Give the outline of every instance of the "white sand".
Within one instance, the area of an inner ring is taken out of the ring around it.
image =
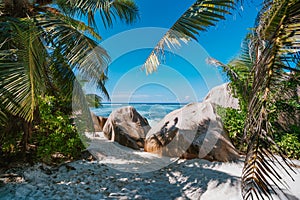
[[[201,199],[206,200],[210,199],[223,200],[241,199],[240,184],[240,180],[243,164],[242,160],[235,163],[229,163],[211,162],[199,159],[189,160],[163,158],[149,153],[132,150],[114,143],[103,138],[103,136],[98,138],[93,138],[90,148],[94,150],[94,155],[99,156],[100,160],[96,162],[82,161],[77,161],[67,164],[55,169],[39,164],[25,170],[16,172],[23,176],[18,183],[7,183],[0,187],[0,199],[73,199],[166,199]],[[286,181],[290,186],[290,190],[285,192],[290,199],[300,199],[300,171],[294,176],[296,182],[292,182],[287,176]],[[0,178],[2,181],[7,182],[6,178]],[[295,164],[300,165],[300,161],[295,161]],[[285,199],[282,195],[279,199]]]

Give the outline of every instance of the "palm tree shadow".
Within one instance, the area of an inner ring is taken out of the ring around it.
[[[175,199],[180,197],[186,199],[199,199],[208,189],[212,182],[214,187],[218,187],[224,184],[234,187],[239,191],[240,177],[231,175],[211,168],[221,164],[198,159],[185,161],[180,160],[158,170],[145,173],[131,173],[119,171],[117,179],[119,181],[123,180],[127,178],[133,181],[122,186],[123,190],[133,191],[132,198],[136,195],[140,196],[143,199]],[[119,191],[109,191],[116,194]]]
[[[122,188],[112,187],[106,194],[121,192],[119,190],[126,190],[131,191],[129,198],[139,195],[144,199],[175,199],[179,197],[189,199],[198,199],[203,195],[219,195],[213,193],[219,191],[223,188],[230,188],[231,192],[234,191],[236,195],[241,197],[240,188],[240,176],[241,172],[230,174],[217,170],[219,166],[225,163],[213,162],[199,159],[187,160],[159,156],[155,154],[135,150],[122,146],[117,143],[105,140],[99,140],[94,142],[94,148],[90,149],[94,156],[99,158],[99,162],[115,170],[116,176],[113,181],[109,179],[105,180],[109,184],[113,184],[117,183],[122,185]],[[290,199],[296,199],[298,198],[288,193],[289,192],[284,190],[285,198]],[[243,165],[243,158],[235,163],[241,165],[239,169],[241,170]],[[123,185],[125,179],[131,180]],[[98,152],[101,156],[96,156]]]

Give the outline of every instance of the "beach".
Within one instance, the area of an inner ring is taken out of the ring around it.
[[[206,1],[185,0],[180,1],[168,0],[159,1],[139,0],[67,0],[0,0],[0,200],[100,200],[105,199],[130,200],[247,200],[251,199],[300,200],[300,0]]]
[[[109,141],[103,137],[102,133],[98,133],[97,137],[93,138],[92,134],[87,135],[92,139],[90,149],[94,156],[99,156],[97,161],[80,160],[64,164],[58,167],[50,167],[43,164],[37,164],[33,166],[22,169],[11,169],[5,174],[15,174],[14,178],[1,178],[0,196],[0,200],[17,199],[108,199],[198,199],[204,200],[213,199],[242,199],[241,194],[241,176],[243,165],[243,157],[236,162],[212,162],[200,159],[195,159],[189,160],[164,158],[145,152],[130,149],[113,142]],[[275,197],[273,199],[293,199],[295,200],[300,198],[300,189],[299,191],[300,179],[299,170],[294,168],[298,173],[293,175],[295,182],[292,182],[289,177],[284,177],[290,188],[289,190],[283,190],[287,197],[280,194],[279,198]],[[295,165],[300,166],[300,161],[294,161]]]

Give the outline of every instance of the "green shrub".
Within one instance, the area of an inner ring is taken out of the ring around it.
[[[7,118],[7,122],[0,124],[0,156],[6,155],[7,156],[9,155],[14,156],[18,156],[18,154],[22,151],[20,147],[21,147],[21,142],[23,134],[23,125],[21,119],[17,117],[7,114],[8,120]]]
[[[217,112],[221,118],[224,126],[224,129],[228,131],[229,136],[234,146],[240,150],[240,151],[245,152],[246,150],[246,144],[243,144],[242,141],[243,134],[246,116],[245,112],[231,108],[227,108],[217,107]],[[275,143],[279,146],[284,154],[289,158],[300,159],[300,127],[291,127],[291,133],[282,133],[282,131],[277,130],[274,135],[274,139]]]
[[[56,153],[62,154],[64,158],[72,159],[80,156],[81,152],[84,147],[77,133],[75,125],[70,117],[70,113],[67,107],[69,103],[52,96],[46,96],[40,99],[39,108],[39,121],[35,122],[35,138],[32,139],[37,141],[37,154],[38,158],[46,162],[51,161],[51,156]]]
[[[284,132],[278,133],[275,134],[275,140],[276,144],[280,147],[283,152],[288,158],[299,159],[300,159],[300,128],[296,126],[291,126],[291,132],[289,133]]]
[[[298,138],[296,134],[286,134],[281,137],[281,140],[276,142],[277,144],[282,150],[287,157],[295,159],[300,159],[300,143]]]
[[[245,151],[246,150],[246,146],[242,142],[242,140],[244,128],[245,123],[246,115],[245,113],[239,110],[231,108],[223,108],[219,106],[217,108],[217,112],[220,117],[221,117],[223,124],[225,130],[228,131],[229,137],[232,141],[233,145],[241,151]]]
[[[22,138],[22,132],[17,132],[13,133],[9,132],[5,132],[7,133],[3,136],[2,137],[0,143],[0,152],[4,154],[13,154],[18,153],[19,149],[19,144]]]

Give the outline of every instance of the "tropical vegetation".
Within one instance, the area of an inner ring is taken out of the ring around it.
[[[57,0],[0,0],[0,7],[0,103],[0,150],[2,154],[20,151],[24,153],[30,148],[28,144],[35,132],[39,132],[38,143],[43,143],[45,149],[38,151],[41,156],[46,152],[53,152],[51,144],[63,135],[56,135],[55,129],[61,127],[61,134],[68,134],[69,139],[77,144],[77,135],[73,133],[75,127],[69,127],[73,124],[69,119],[72,113],[72,106],[71,102],[72,92],[82,97],[79,102],[83,108],[87,108],[83,92],[76,78],[77,75],[96,84],[103,93],[108,96],[104,85],[106,78],[107,65],[109,61],[109,55],[98,43],[101,37],[96,30],[95,14],[99,13],[105,26],[110,27],[116,19],[128,23],[134,22],[138,17],[137,7],[133,1],[127,0],[117,0],[113,1],[105,0],[97,1],[89,0],[79,1]],[[51,108],[46,106],[45,101],[50,105],[59,107]],[[56,97],[50,101],[47,97]],[[87,24],[82,19],[88,19]],[[93,62],[86,62],[92,58]],[[45,116],[53,114],[50,118]]]
[[[89,80],[97,84],[104,95],[108,96],[105,86],[106,74],[109,57],[106,51],[96,44],[101,38],[97,31],[95,13],[99,12],[105,27],[110,27],[117,18],[127,23],[133,23],[138,18],[138,11],[134,2],[129,0],[24,0],[0,0],[0,9],[0,135],[1,153],[16,152],[20,146],[29,150],[28,141],[38,143],[37,156],[46,159],[57,150],[64,153],[67,157],[71,157],[82,148],[71,117],[72,111],[71,99],[74,88],[76,94],[85,95],[75,80],[78,73],[83,80]],[[211,58],[212,62],[222,67],[231,81],[231,85],[240,101],[241,110],[226,110],[226,120],[231,120],[227,125],[234,143],[247,154],[242,177],[242,193],[244,199],[258,199],[271,198],[271,194],[280,190],[280,182],[284,186],[284,181],[276,172],[277,167],[285,170],[290,167],[290,162],[286,157],[299,158],[300,121],[299,116],[300,26],[300,2],[296,0],[264,0],[253,28],[245,39],[241,55],[228,64],[223,64]],[[192,39],[197,40],[197,35],[224,18],[241,2],[232,0],[197,0],[176,22],[158,43],[146,61],[144,67],[149,74],[155,71],[164,58],[165,48],[176,48]],[[87,107],[88,97],[79,100],[83,107]],[[56,148],[63,145],[63,141],[67,144],[62,150]],[[275,154],[281,155],[282,163]],[[83,18],[87,19],[87,23],[82,22]],[[86,62],[92,58],[93,62]]]
[[[292,178],[286,169],[291,165],[285,154],[291,157],[299,158],[299,115],[299,95],[300,49],[300,2],[296,0],[265,0],[256,20],[254,27],[245,40],[241,56],[227,65],[221,63],[214,59],[209,60],[213,63],[223,67],[231,81],[234,90],[239,98],[241,106],[241,113],[227,111],[236,118],[233,122],[237,127],[231,130],[234,137],[240,139],[245,142],[247,148],[246,153],[246,158],[242,176],[242,193],[244,199],[260,199],[271,198],[272,193],[280,190],[280,184],[284,186],[284,180],[277,174],[276,169],[281,168]],[[158,44],[145,63],[144,67],[150,72],[156,70],[162,60],[164,49],[178,47],[183,42],[195,38],[198,33],[219,19],[235,4],[231,1],[198,1],[185,12]],[[281,155],[282,163],[274,153]],[[243,125],[243,131],[235,129]]]

